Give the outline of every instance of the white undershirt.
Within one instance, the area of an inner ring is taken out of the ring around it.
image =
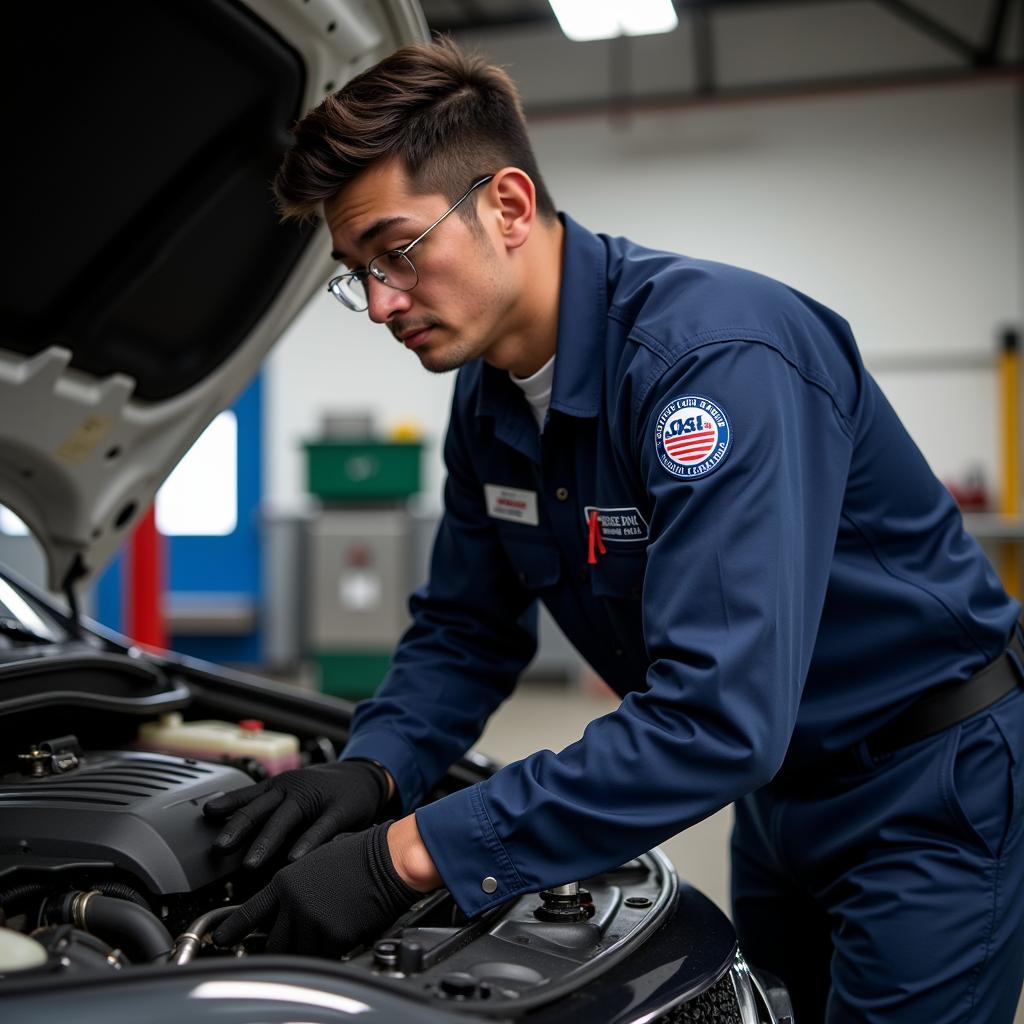
[[[553,355],[548,362],[532,375],[526,378],[519,378],[510,372],[509,376],[513,383],[522,390],[539,428],[542,432],[545,418],[550,404],[554,372],[555,356]]]

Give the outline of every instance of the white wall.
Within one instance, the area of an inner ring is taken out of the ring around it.
[[[531,126],[538,157],[557,204],[593,230],[628,235],[637,241],[752,268],[787,281],[843,313],[853,326],[867,360],[940,477],[957,477],[979,463],[994,484],[997,461],[993,377],[987,368],[955,372],[929,366],[938,354],[985,358],[999,325],[1022,321],[1021,170],[1015,132],[1019,87],[1008,81],[680,110],[633,117],[626,122],[595,118],[544,122]],[[323,411],[371,410],[381,428],[412,418],[430,439],[426,481],[430,505],[438,506],[442,474],[438,452],[454,378],[431,376],[382,329],[321,294],[280,343],[269,364],[267,378],[268,494],[277,505],[289,507],[303,494],[300,439],[315,436]],[[914,371],[884,369],[894,353],[921,359]],[[963,409],[971,409],[973,431],[964,431]]]

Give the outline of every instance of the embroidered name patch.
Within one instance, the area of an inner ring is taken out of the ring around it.
[[[535,526],[539,524],[537,492],[493,484],[484,484],[484,488],[488,515],[494,518]]]
[[[674,399],[664,407],[657,420],[655,432],[656,453],[661,464],[667,471],[680,478],[696,478],[709,474],[723,462],[731,446],[731,431],[728,419],[720,407],[706,398],[692,395]]]
[[[584,509],[584,521],[589,524],[591,514],[596,512],[602,539],[607,542],[639,542],[649,539],[649,526],[636,507],[609,508],[600,508],[588,505]]]

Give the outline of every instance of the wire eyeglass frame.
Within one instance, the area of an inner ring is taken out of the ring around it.
[[[489,174],[475,181],[466,192],[416,238],[404,247],[383,252],[372,258],[365,269],[353,271],[333,277],[328,283],[327,290],[346,308],[355,312],[368,310],[368,280],[371,276],[381,284],[399,291],[411,291],[419,282],[419,273],[408,253],[463,203],[476,189],[490,181],[495,175]]]

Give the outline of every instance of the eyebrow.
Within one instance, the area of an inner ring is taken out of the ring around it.
[[[402,215],[397,217],[383,218],[379,219],[370,225],[357,239],[357,244],[361,246],[368,243],[389,229],[397,225],[405,223],[411,219]],[[339,262],[346,260],[346,255],[338,250],[332,250],[331,255],[332,260]]]

